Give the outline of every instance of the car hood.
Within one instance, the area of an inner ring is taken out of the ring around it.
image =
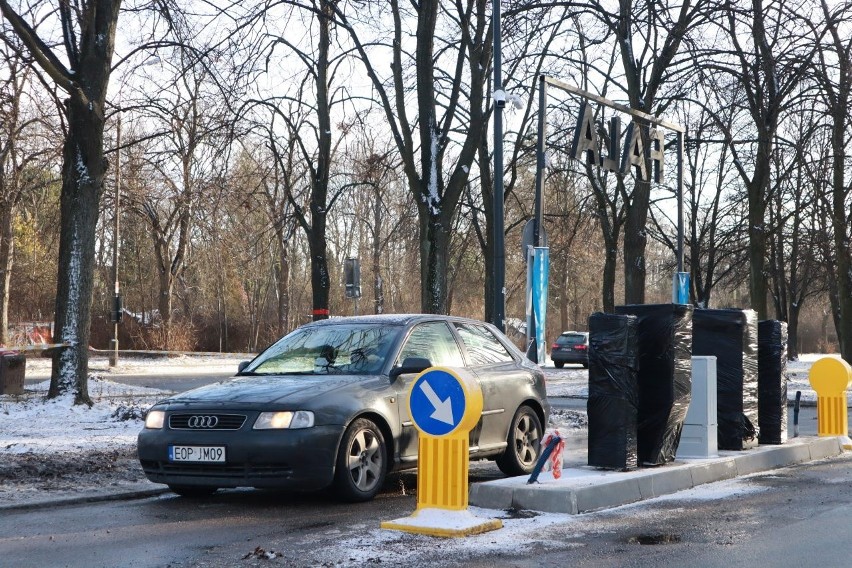
[[[270,375],[237,377],[226,381],[204,386],[170,397],[164,403],[204,403],[273,404],[285,402],[289,404],[300,404],[315,398],[325,396],[332,392],[377,380],[382,377],[357,375]]]

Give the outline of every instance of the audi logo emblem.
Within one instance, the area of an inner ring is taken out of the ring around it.
[[[219,420],[217,416],[203,416],[200,415],[196,416],[191,416],[188,420],[188,427],[193,428],[214,428],[218,425]]]

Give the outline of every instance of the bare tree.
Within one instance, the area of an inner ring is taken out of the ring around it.
[[[730,53],[717,52],[714,57],[715,61],[706,67],[711,71],[720,71],[730,75],[744,94],[732,101],[734,106],[741,107],[750,117],[754,139],[741,140],[730,128],[723,132],[731,150],[734,164],[747,191],[748,213],[750,306],[757,311],[760,320],[768,317],[767,301],[768,295],[766,267],[767,243],[768,235],[766,215],[771,196],[772,157],[779,118],[792,92],[797,88],[806,68],[803,62],[808,60],[815,49],[803,39],[803,35],[795,31],[798,19],[794,6],[782,1],[765,6],[762,0],[750,0],[746,2],[729,1],[726,7],[723,28],[732,46]],[[720,121],[719,126],[724,128],[726,124]]]
[[[406,7],[395,0],[375,3],[376,13],[350,13],[335,5],[338,21],[348,32],[363,63],[384,112],[403,165],[403,169],[418,210],[420,237],[421,310],[428,313],[446,313],[447,305],[450,229],[486,124],[483,119],[472,114],[471,107],[482,102],[486,68],[490,59],[489,49],[483,47],[487,33],[486,0],[472,0],[450,4],[432,0],[424,0]],[[389,31],[390,42],[380,38],[365,40],[371,27],[379,26],[388,13],[394,28]],[[390,78],[380,75],[380,66],[388,57],[392,61]],[[413,38],[407,35],[409,22],[413,24]],[[410,118],[409,100],[417,118]]]
[[[850,225],[852,218],[849,202],[850,191],[846,179],[848,160],[849,128],[852,123],[849,110],[852,105],[852,40],[846,34],[852,14],[852,6],[847,2],[830,9],[826,1],[822,0],[820,4],[824,27],[815,29],[813,40],[819,52],[815,62],[815,75],[821,90],[821,97],[830,126],[831,172],[830,203],[828,209],[833,237],[834,261],[830,276],[832,313],[839,339],[841,354],[846,361],[852,361],[852,245],[850,241]],[[826,33],[826,41],[821,40],[822,33]]]
[[[91,404],[87,378],[96,226],[106,167],[103,150],[104,108],[111,69],[120,4],[120,0],[96,0],[74,6],[67,2],[58,1],[56,8],[63,33],[61,46],[64,50],[64,58],[5,0],[0,0],[0,10],[38,65],[68,95],[64,110],[66,127],[63,151],[60,250],[57,287],[55,337],[65,345],[54,354],[49,398],[73,390],[77,404]]]
[[[45,130],[45,122],[42,118],[38,103],[29,96],[33,77],[32,62],[22,57],[20,39],[5,36],[5,42],[0,43],[0,57],[2,61],[0,75],[0,345],[8,345],[10,285],[14,261],[15,241],[13,223],[20,204],[27,192],[44,181],[39,179],[38,170],[48,167],[44,160],[51,152],[42,134]]]
[[[158,273],[158,308],[162,324],[162,346],[167,349],[172,348],[171,337],[175,288],[190,261],[191,237],[196,208],[205,195],[205,187],[219,175],[227,163],[222,158],[227,150],[228,114],[219,101],[222,95],[209,68],[201,65],[193,53],[177,49],[173,59],[163,60],[162,65],[171,65],[174,79],[163,86],[157,96],[143,102],[137,112],[158,130],[159,136],[147,142],[150,179],[147,184],[150,191],[133,207],[149,224]]]

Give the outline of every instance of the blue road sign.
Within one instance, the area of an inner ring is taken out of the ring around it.
[[[409,404],[412,420],[421,432],[434,436],[443,436],[449,434],[458,427],[464,416],[467,404],[465,391],[457,378],[451,374],[441,369],[435,369],[422,374],[412,387]]]

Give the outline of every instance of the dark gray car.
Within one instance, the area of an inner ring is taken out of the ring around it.
[[[178,494],[193,496],[209,494],[223,487],[284,488],[315,491],[332,485],[343,499],[354,501],[370,500],[382,486],[387,471],[416,467],[418,436],[408,412],[408,391],[417,373],[431,366],[467,367],[479,380],[484,400],[482,417],[469,436],[471,458],[492,458],[508,476],[530,473],[540,452],[539,444],[549,413],[544,377],[539,368],[527,360],[495,327],[475,320],[433,315],[389,315],[330,319],[301,326],[258,355],[232,379],[179,394],[154,405],[146,415],[146,425],[138,438],[138,454],[145,474],[151,481],[166,484]]]
[[[589,334],[586,332],[580,332],[568,331],[562,333],[551,346],[551,358],[556,368],[563,368],[566,363],[574,363],[581,364],[584,368],[588,368],[589,364],[588,353],[589,355]]]

